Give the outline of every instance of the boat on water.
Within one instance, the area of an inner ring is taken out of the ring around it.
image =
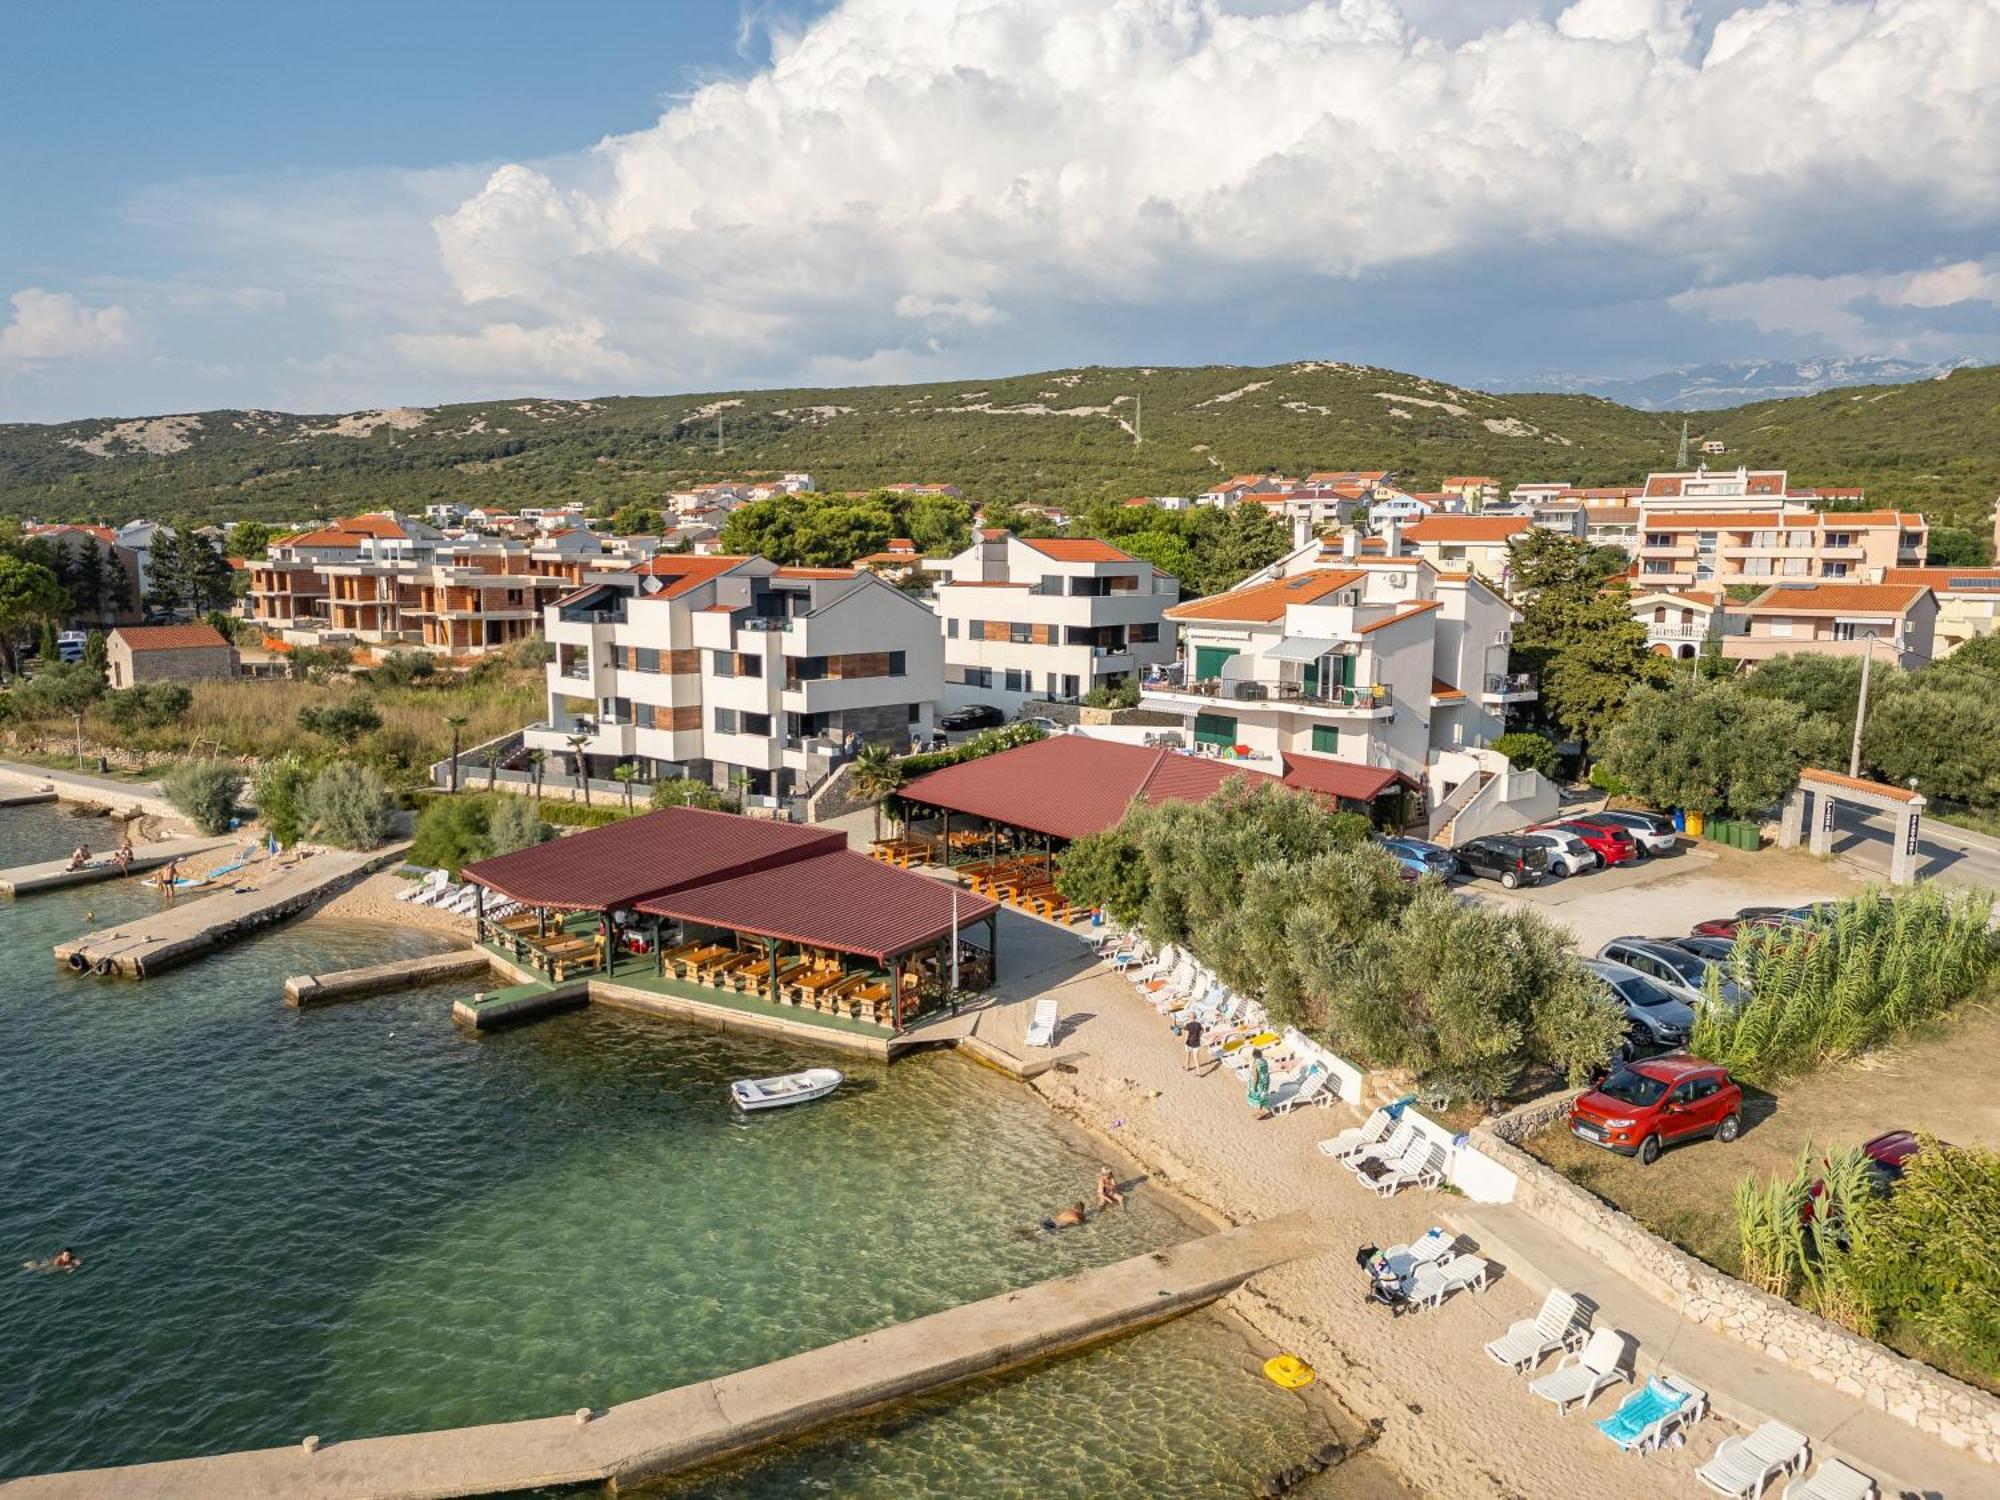
[[[730,1085],[731,1098],[738,1108],[747,1111],[763,1110],[812,1101],[830,1093],[844,1081],[844,1075],[834,1068],[812,1068],[795,1073],[768,1078],[737,1080]]]

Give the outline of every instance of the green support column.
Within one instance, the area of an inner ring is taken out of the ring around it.
[[[997,910],[986,917],[989,936],[989,985],[997,985],[998,977],[997,948]]]
[[[767,946],[770,1000],[774,1004],[778,1003],[778,953],[779,941],[774,938],[766,938]]]
[[[662,920],[656,913],[652,919],[652,946],[655,956],[657,973],[661,978],[665,978],[664,959],[664,949],[661,937]]]

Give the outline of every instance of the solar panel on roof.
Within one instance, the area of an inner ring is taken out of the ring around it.
[[[2000,576],[1985,576],[1983,577],[1953,577],[1948,579],[1946,587],[1952,590],[2000,590]]]

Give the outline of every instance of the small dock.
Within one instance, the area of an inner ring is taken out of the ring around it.
[[[72,971],[141,979],[296,915],[373,870],[401,860],[409,845],[405,842],[370,851],[326,850],[288,866],[259,863],[244,872],[257,886],[241,893],[225,890],[173,905],[110,929],[54,946],[56,961]]]
[[[133,1500],[204,1500],[221,1495],[282,1495],[291,1500],[412,1500],[495,1494],[555,1485],[609,1484],[616,1490],[742,1454],[985,1375],[1027,1365],[1174,1318],[1223,1297],[1265,1269],[1324,1251],[1332,1238],[1310,1215],[1296,1214],[1216,1234],[910,1321],[765,1365],[592,1412],[461,1429],[253,1451],[112,1469],[84,1470],[0,1482],[0,1500],[93,1500],[111,1493]]]
[[[0,809],[11,808],[55,802],[59,800],[58,793],[51,787],[39,788],[9,785],[0,787]]]
[[[470,948],[316,976],[295,976],[287,979],[284,988],[286,1003],[296,1008],[311,1008],[439,981],[487,975],[492,972],[492,959],[483,949]]]
[[[71,869],[66,858],[0,870],[0,896],[19,896],[42,891],[110,880],[155,869],[178,859],[190,859],[239,847],[240,841],[231,837],[166,841],[135,845],[133,856],[124,872],[109,854],[98,853],[81,869]]]

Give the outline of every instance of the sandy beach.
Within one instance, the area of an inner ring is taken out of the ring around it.
[[[352,922],[377,922],[404,928],[419,928],[445,933],[471,944],[475,939],[474,919],[395,899],[398,893],[408,890],[410,883],[389,870],[374,874],[342,892],[312,914],[312,919]]]
[[[1112,1141],[1150,1174],[1149,1188],[1175,1191],[1234,1224],[1310,1206],[1343,1227],[1326,1256],[1267,1273],[1227,1303],[1267,1340],[1308,1360],[1356,1418],[1379,1426],[1371,1459],[1387,1465],[1418,1494],[1479,1500],[1501,1495],[1616,1493],[1626,1497],[1683,1496],[1699,1488],[1692,1472],[1731,1429],[1715,1419],[1698,1425],[1686,1448],[1641,1459],[1620,1455],[1591,1423],[1616,1408],[1616,1393],[1564,1418],[1481,1349],[1515,1319],[1532,1316],[1540,1297],[1502,1272],[1483,1295],[1457,1294],[1438,1310],[1397,1316],[1367,1301],[1352,1255],[1359,1245],[1408,1242],[1450,1213],[1453,1199],[1424,1191],[1377,1199],[1314,1149],[1315,1142],[1359,1121],[1356,1112],[1340,1105],[1257,1121],[1233,1075],[1214,1066],[1205,1074],[1182,1073],[1178,1041],[1125,980],[1096,967],[1053,988],[1070,1023],[1062,1037],[1063,1063],[1032,1084],[1053,1107]],[[994,1039],[1016,1051],[1017,1003],[987,1013]],[[1328,1494],[1372,1494],[1332,1479]],[[1343,1478],[1364,1486],[1364,1475],[1351,1469]]]

